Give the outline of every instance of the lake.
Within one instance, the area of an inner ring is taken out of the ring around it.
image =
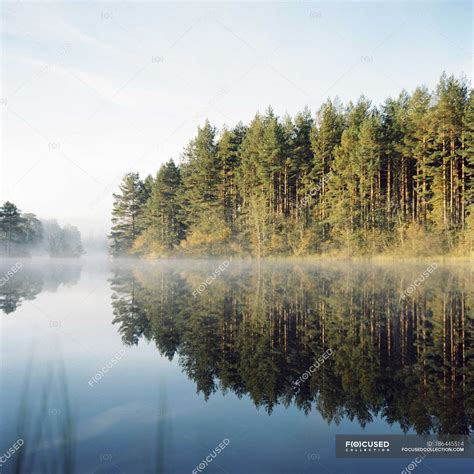
[[[6,453],[17,440],[22,440],[1,467],[3,473],[193,473],[400,473],[411,459],[342,459],[335,456],[335,434],[472,434],[474,410],[474,271],[470,265],[437,263],[426,273],[427,264],[374,264],[335,262],[241,262],[224,260],[169,260],[150,262],[85,258],[81,260],[3,260],[0,267],[0,313],[2,326],[0,455]],[[425,458],[414,473],[473,473],[474,460]]]

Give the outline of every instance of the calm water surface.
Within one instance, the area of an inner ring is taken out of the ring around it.
[[[1,468],[3,473],[191,473],[218,444],[228,439],[228,446],[201,472],[210,473],[399,473],[411,459],[377,460],[336,459],[334,435],[357,433],[377,434],[428,433],[472,434],[474,407],[474,270],[470,267],[441,265],[405,301],[399,296],[428,265],[361,265],[336,263],[306,264],[256,264],[232,262],[214,279],[213,272],[225,260],[201,261],[173,261],[146,263],[85,259],[81,261],[27,260],[16,274],[0,281],[1,353],[1,404],[0,455],[6,452],[18,438],[25,443]],[[474,460],[426,459],[413,471],[417,473],[474,473]],[[328,349],[331,354],[306,381],[300,378]],[[16,260],[2,261],[0,274],[4,276]]]

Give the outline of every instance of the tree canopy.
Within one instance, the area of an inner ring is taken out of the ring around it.
[[[270,106],[263,114],[257,113],[248,126],[241,123],[232,128],[226,127],[219,131],[206,121],[183,151],[179,166],[170,161],[162,165],[155,178],[149,176],[143,182],[135,172],[126,175],[115,198],[112,221],[111,250],[114,255],[133,253],[150,254],[185,252],[200,254],[295,255],[332,251],[343,251],[349,253],[375,253],[392,250],[422,254],[472,251],[474,242],[473,143],[473,95],[465,80],[443,74],[434,92],[420,86],[411,94],[403,90],[397,98],[389,98],[378,108],[363,96],[345,106],[338,100],[327,100],[313,116],[307,107],[295,116],[278,117]]]
[[[0,254],[10,256],[24,256],[29,255],[33,251],[40,253],[46,251],[50,256],[57,257],[78,257],[84,253],[80,232],[75,226],[67,225],[60,227],[56,220],[50,220],[40,221],[33,213],[22,213],[15,204],[7,201],[0,207]]]

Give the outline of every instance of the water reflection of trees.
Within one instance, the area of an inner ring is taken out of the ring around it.
[[[75,285],[79,281],[81,270],[81,263],[73,264],[69,262],[62,263],[58,261],[37,263],[24,261],[21,267],[13,260],[7,261],[6,259],[0,266],[0,273],[3,277],[0,283],[0,311],[7,314],[15,312],[24,300],[34,300],[38,294],[44,291],[55,292],[61,284],[68,285]],[[18,269],[14,274],[10,270],[13,265],[17,265]]]
[[[177,264],[166,268],[146,267],[139,270],[116,267],[112,282],[115,320],[125,344],[137,344],[140,338],[154,341],[159,351],[170,359],[178,354],[181,367],[207,399],[215,390],[232,391],[240,397],[248,394],[258,407],[263,407],[270,413],[276,404],[289,405],[293,403],[306,412],[315,407],[328,422],[338,422],[343,418],[358,421],[363,427],[378,416],[407,430],[412,429],[419,433],[469,433],[473,428],[474,377],[473,362],[473,273],[467,270],[451,270],[440,268],[421,286],[413,297],[401,302],[400,294],[420,273],[420,268],[404,269],[365,267],[360,269],[286,266],[233,266],[210,285],[204,293],[195,298],[191,293],[215,267],[190,270]],[[328,347],[335,352],[306,382],[296,385],[296,381]]]

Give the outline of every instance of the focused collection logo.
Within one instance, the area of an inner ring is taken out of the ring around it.
[[[390,442],[385,440],[349,440],[345,442],[345,452],[390,452]]]

